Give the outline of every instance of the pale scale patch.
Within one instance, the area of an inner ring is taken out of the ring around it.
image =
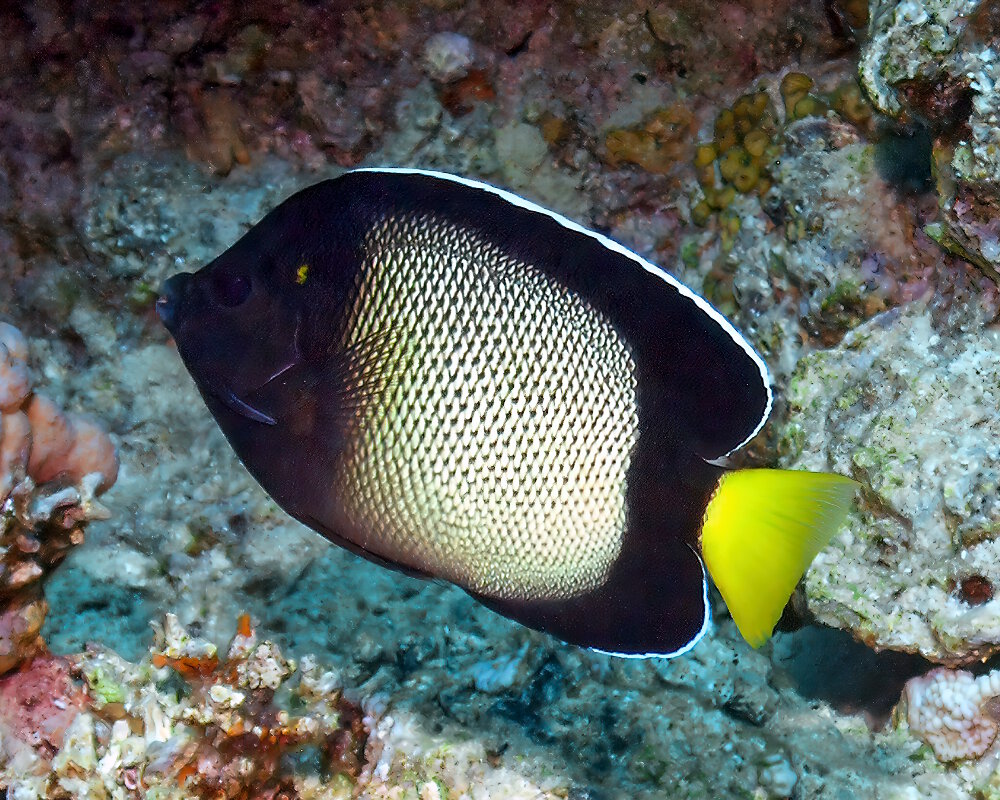
[[[374,336],[385,343],[372,365],[380,375],[380,391],[358,411],[357,435],[340,468],[336,488],[354,525],[367,535],[361,543],[368,551],[450,580],[479,593],[498,598],[566,598],[598,587],[620,551],[625,525],[626,474],[637,433],[635,365],[625,342],[597,311],[540,272],[509,261],[499,250],[447,223],[424,217],[408,217],[378,222],[365,241],[366,262],[346,343],[349,347]]]

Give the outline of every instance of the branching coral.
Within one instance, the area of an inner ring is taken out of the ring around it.
[[[998,720],[996,699],[1000,697],[1000,669],[978,677],[967,671],[936,668],[923,676],[911,679],[906,685],[903,697],[907,721],[911,731],[930,746],[939,760],[946,762],[982,757],[990,748],[998,735]]]

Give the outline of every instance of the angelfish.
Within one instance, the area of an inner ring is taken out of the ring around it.
[[[843,521],[857,485],[839,475],[763,469],[726,470],[721,461],[760,431],[773,403],[767,367],[745,338],[709,303],[663,270],[610,239],[502,189],[468,179],[419,169],[359,169],[300,191],[271,211],[235,244],[198,272],[177,274],[166,281],[156,307],[209,409],[249,472],[286,512],[353,553],[410,574],[452,582],[498,613],[574,644],[617,654],[673,656],[687,651],[706,633],[710,618],[707,568],[745,640],[757,647],[769,637],[798,580]]]

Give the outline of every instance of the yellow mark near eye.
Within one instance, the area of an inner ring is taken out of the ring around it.
[[[308,276],[309,268],[310,268],[308,264],[302,264],[297,268],[296,273],[296,283],[299,285],[303,285],[306,281]]]

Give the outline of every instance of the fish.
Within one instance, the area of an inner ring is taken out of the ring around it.
[[[499,187],[446,173],[404,168],[361,168],[304,188],[274,208],[227,250],[196,272],[168,277],[155,306],[209,410],[249,473],[288,514],[356,555],[410,575],[456,584],[493,611],[574,645],[623,656],[674,657],[690,650],[710,629],[710,580],[718,588],[741,635],[755,648],[767,641],[802,574],[844,522],[858,484],[841,475],[771,469],[728,469],[728,458],[761,431],[774,403],[770,377],[762,357],[719,311],[673,276],[615,241]]]

